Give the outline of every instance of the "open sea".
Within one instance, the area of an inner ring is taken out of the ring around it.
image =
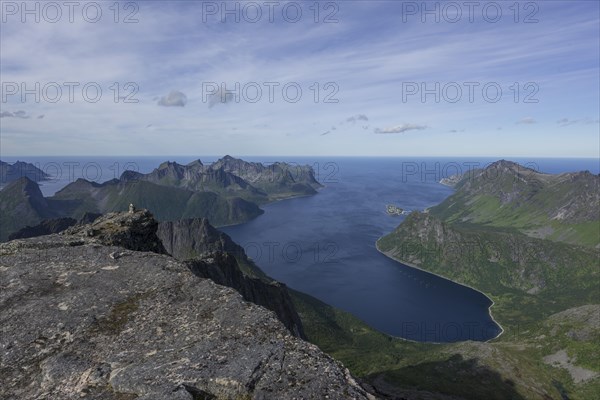
[[[402,222],[404,216],[391,216],[386,213],[386,204],[392,204],[407,210],[421,210],[437,204],[454,191],[438,183],[441,178],[486,165],[497,160],[489,158],[414,158],[306,157],[241,157],[246,160],[267,163],[278,161],[312,165],[319,181],[325,185],[317,195],[284,200],[263,206],[264,214],[244,224],[221,228],[245,249],[248,254],[267,274],[291,287],[351,313],[373,327],[388,334],[416,341],[449,342],[468,340],[488,340],[498,335],[500,328],[491,318],[488,309],[492,301],[479,292],[428,273],[401,264],[379,253],[375,247],[376,240],[391,231]],[[51,196],[67,184],[79,178],[100,182],[119,177],[124,170],[150,171],[166,160],[186,163],[199,158],[206,164],[219,157],[2,157],[2,161],[13,162],[17,160],[31,162],[54,177],[40,185],[45,196]],[[556,173],[587,170],[598,175],[600,168],[598,159],[534,159],[512,158],[511,160],[543,172]]]

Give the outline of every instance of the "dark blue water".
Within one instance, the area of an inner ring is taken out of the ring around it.
[[[241,244],[266,273],[296,289],[312,295],[330,304],[350,312],[375,328],[389,334],[414,340],[444,342],[463,340],[486,340],[497,336],[500,330],[489,316],[490,300],[481,293],[428,273],[405,266],[382,255],[375,249],[375,241],[395,228],[405,217],[391,217],[385,211],[386,204],[394,204],[408,210],[422,210],[438,203],[453,192],[437,182],[441,177],[455,173],[457,169],[473,168],[475,160],[415,160],[384,158],[372,159],[341,158],[333,160],[336,168],[327,167],[326,175],[322,170],[320,176],[327,186],[316,196],[287,200],[265,206],[265,214],[248,223],[222,229]],[[548,160],[537,161],[519,160],[523,163],[542,171],[557,172],[582,169],[598,170],[597,160],[584,160],[552,162]],[[322,169],[325,165],[324,160],[317,160],[315,165]],[[480,167],[494,160],[480,160]]]
[[[490,300],[481,293],[428,273],[405,266],[382,255],[375,249],[375,241],[395,228],[405,217],[391,217],[385,211],[386,204],[393,204],[408,210],[422,210],[438,203],[451,194],[453,190],[437,183],[442,177],[484,166],[495,159],[320,158],[265,157],[243,157],[248,160],[266,162],[283,161],[312,164],[320,181],[326,185],[318,195],[281,201],[263,207],[265,214],[245,224],[222,229],[243,246],[247,252],[267,274],[293,288],[307,293],[353,314],[378,330],[396,336],[419,341],[449,342],[463,340],[485,340],[495,337],[501,331],[489,315]],[[28,157],[21,160],[37,163],[40,168],[54,176],[53,180],[43,183],[42,190],[45,195],[51,195],[68,183],[78,178],[102,181],[118,177],[125,168],[148,173],[167,157],[107,157],[103,158],[71,157]],[[599,165],[597,159],[512,159],[520,163],[544,172],[555,173],[582,170],[598,173]],[[195,157],[170,157],[171,161],[187,163]],[[214,161],[217,157],[201,157],[204,163]],[[2,159],[11,162],[18,158],[12,157]]]

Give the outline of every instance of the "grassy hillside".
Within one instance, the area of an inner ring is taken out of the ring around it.
[[[541,174],[502,160],[483,170],[475,171],[458,182],[454,194],[427,213],[413,213],[393,232],[378,240],[378,248],[390,257],[474,287],[484,292],[495,302],[491,312],[506,332],[492,343],[480,344],[501,352],[488,361],[492,369],[511,381],[516,391],[525,398],[530,398],[531,380],[525,378],[524,371],[539,382],[550,398],[593,399],[600,388],[600,326],[599,318],[593,316],[600,312],[600,254],[597,247],[600,240],[598,209],[598,177],[587,172],[556,175]],[[459,346],[455,350],[465,359],[470,352]],[[473,355],[479,360],[485,360],[483,353]],[[520,372],[510,379],[510,370]],[[399,375],[395,382],[402,384]]]
[[[129,204],[133,203],[136,207],[152,210],[157,220],[176,220],[184,218],[204,217],[209,219],[212,224],[219,226],[243,222],[260,215],[262,211],[254,204],[241,199],[226,199],[213,192],[195,192],[183,189],[159,185],[144,181],[132,181],[128,182],[112,181],[102,184],[97,184],[81,180],[66,187],[50,199],[55,202],[70,201],[72,205],[69,213],[77,218],[85,212],[98,212],[102,213],[127,210]]]
[[[344,363],[352,373],[368,384],[374,385],[377,391],[393,398],[424,399],[466,399],[470,400],[491,399],[560,399],[560,392],[552,383],[551,367],[536,361],[522,352],[522,348],[513,344],[469,342],[449,344],[433,344],[412,342],[388,336],[373,329],[352,315],[330,306],[310,296],[291,290],[292,299],[300,315],[307,338],[333,357]]]
[[[464,176],[455,186],[456,192],[440,204],[428,210],[433,214],[448,223],[469,223],[489,227],[512,228],[530,236],[591,247],[600,246],[600,176],[587,172],[567,173],[555,175],[540,173],[508,161],[498,161],[484,170],[474,170]]]

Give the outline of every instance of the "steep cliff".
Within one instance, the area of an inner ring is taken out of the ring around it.
[[[278,317],[293,334],[300,337],[304,337],[302,324],[285,285],[268,277],[247,257],[243,248],[235,243],[229,236],[212,227],[206,219],[189,219],[172,222],[161,222],[158,227],[157,235],[161,240],[167,252],[176,258],[182,260],[190,260],[186,263],[196,275],[210,279],[219,284],[231,287],[237,290],[246,300],[265,307],[275,312]]]
[[[13,181],[0,191],[0,241],[5,241],[11,233],[27,225],[37,225],[42,219],[52,217],[55,213],[40,191],[39,185],[25,176]]]
[[[20,399],[46,398],[51,399],[87,398],[94,399],[276,399],[299,398],[361,399],[372,398],[360,387],[343,366],[320,351],[317,347],[291,335],[271,311],[243,300],[236,291],[194,275],[186,265],[167,255],[136,251],[145,242],[150,249],[159,241],[151,232],[156,223],[148,213],[142,211],[132,214],[113,214],[102,218],[89,227],[52,235],[0,244],[0,350],[1,398]]]

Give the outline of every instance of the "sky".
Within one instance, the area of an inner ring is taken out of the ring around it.
[[[155,1],[81,2],[69,7],[62,2],[1,2],[0,57],[1,98],[0,123],[0,157],[36,155],[178,155],[403,156],[600,157],[600,1],[522,1],[472,2],[346,1],[267,1],[247,2]]]

